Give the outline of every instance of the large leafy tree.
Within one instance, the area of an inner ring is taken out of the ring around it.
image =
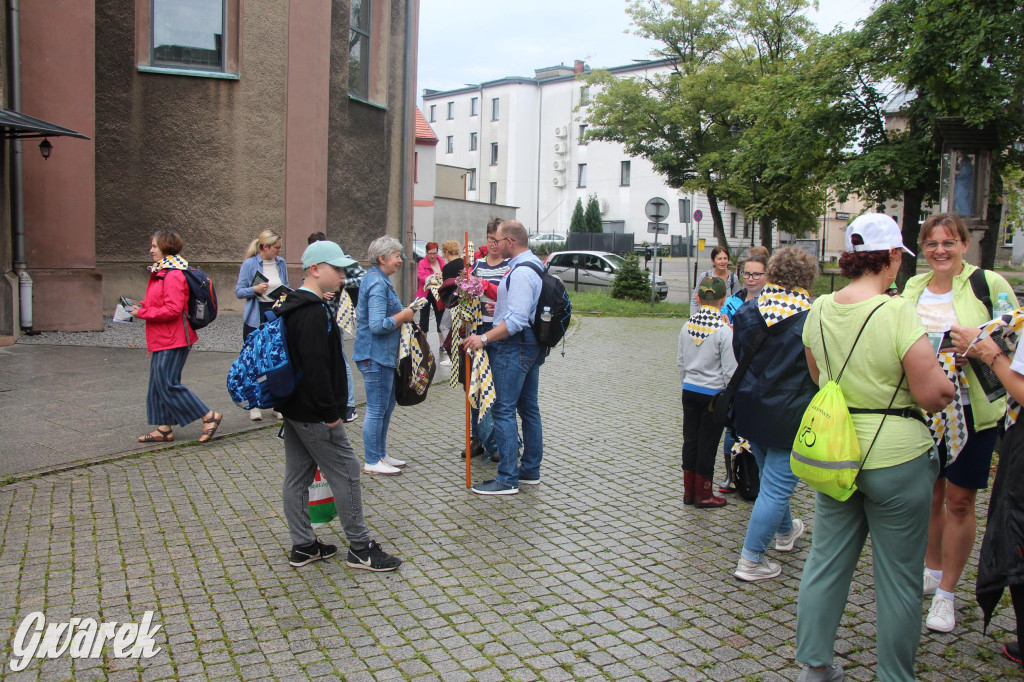
[[[860,75],[867,89],[882,90],[881,84],[896,84],[902,93],[886,107],[890,124],[898,110],[903,126],[885,126],[885,116],[866,117],[860,152],[851,158],[842,177],[844,189],[857,191],[881,203],[888,199],[902,198],[904,205],[902,223],[905,243],[917,241],[922,203],[936,201],[939,187],[939,159],[936,149],[935,116],[959,116],[972,126],[995,128],[1000,146],[994,153],[988,219],[988,236],[983,243],[982,266],[993,266],[998,235],[1004,170],[1021,166],[1021,156],[1012,146],[1024,133],[1021,104],[1024,88],[1024,10],[1013,0],[886,0],[880,3],[855,36],[854,44],[865,57]],[[915,273],[916,262],[905,258],[901,280]]]
[[[607,72],[591,74],[590,81],[603,86],[589,112],[591,138],[620,142],[631,155],[647,157],[673,188],[706,193],[717,243],[726,244],[720,201],[743,205],[761,221],[762,243],[770,243],[773,220],[807,215],[809,184],[816,182],[815,175],[796,171],[792,165],[773,171],[775,161],[766,154],[753,156],[755,132],[764,113],[744,105],[764,78],[785,72],[814,32],[803,13],[812,4],[807,0],[734,0],[728,6],[716,0],[640,0],[628,9],[639,34],[661,42],[657,55],[674,59],[671,72],[637,79],[617,79]],[[767,96],[757,99],[769,112],[779,106]],[[739,143],[732,133],[741,128],[747,132]],[[790,221],[786,227],[799,228],[808,221]],[[767,143],[759,146],[763,153],[770,148]],[[755,186],[761,188],[754,203]]]

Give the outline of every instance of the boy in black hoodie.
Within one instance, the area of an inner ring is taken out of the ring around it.
[[[308,490],[318,466],[332,489],[340,521],[350,544],[346,563],[349,567],[375,571],[392,571],[400,566],[401,560],[388,554],[371,537],[363,516],[360,483],[361,458],[354,453],[342,422],[347,390],[339,331],[322,299],[324,291],[336,291],[344,281],[344,268],[356,263],[334,242],[318,241],[308,246],[302,257],[304,284],[275,306],[275,312],[284,319],[289,354],[300,378],[293,394],[273,407],[284,416],[285,470],[282,493],[284,510],[293,545],[290,555],[290,566],[297,567],[334,556],[337,547],[319,542],[313,530],[308,510]]]

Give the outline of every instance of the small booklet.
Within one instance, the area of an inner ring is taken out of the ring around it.
[[[257,270],[255,273],[250,286],[254,287],[265,282],[268,282],[269,280],[263,273]]]
[[[282,284],[276,288],[272,291],[270,291],[266,294],[270,300],[276,302],[284,295],[292,292],[293,290],[287,286]]]

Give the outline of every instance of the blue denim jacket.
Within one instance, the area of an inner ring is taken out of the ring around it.
[[[258,254],[247,259],[242,263],[235,291],[237,298],[245,300],[243,319],[244,324],[257,329],[261,324],[256,295],[251,284],[256,271],[262,272],[262,259]],[[276,262],[279,277],[284,285],[289,286],[286,260],[282,257],[277,255]]]
[[[390,279],[376,265],[371,267],[361,282],[360,291],[357,307],[357,329],[354,344],[353,360],[357,362],[370,359],[384,366],[393,368],[397,366],[397,360],[400,337],[400,327],[395,322],[392,316],[401,311],[403,307]]]

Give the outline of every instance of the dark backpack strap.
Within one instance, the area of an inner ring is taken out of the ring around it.
[[[978,268],[973,271],[969,277],[969,281],[975,297],[984,304],[988,313],[989,319],[993,318],[993,307],[990,290],[986,276],[986,272],[983,268]]]
[[[750,365],[754,357],[768,336],[768,330],[766,326],[763,330],[759,330],[744,347],[743,355],[727,386],[727,390],[735,391],[742,380]]]
[[[515,265],[506,275],[504,283],[507,291],[510,285],[509,281],[512,273],[520,266],[526,266],[538,274],[542,279],[546,271],[542,267],[531,261],[525,261]]]

